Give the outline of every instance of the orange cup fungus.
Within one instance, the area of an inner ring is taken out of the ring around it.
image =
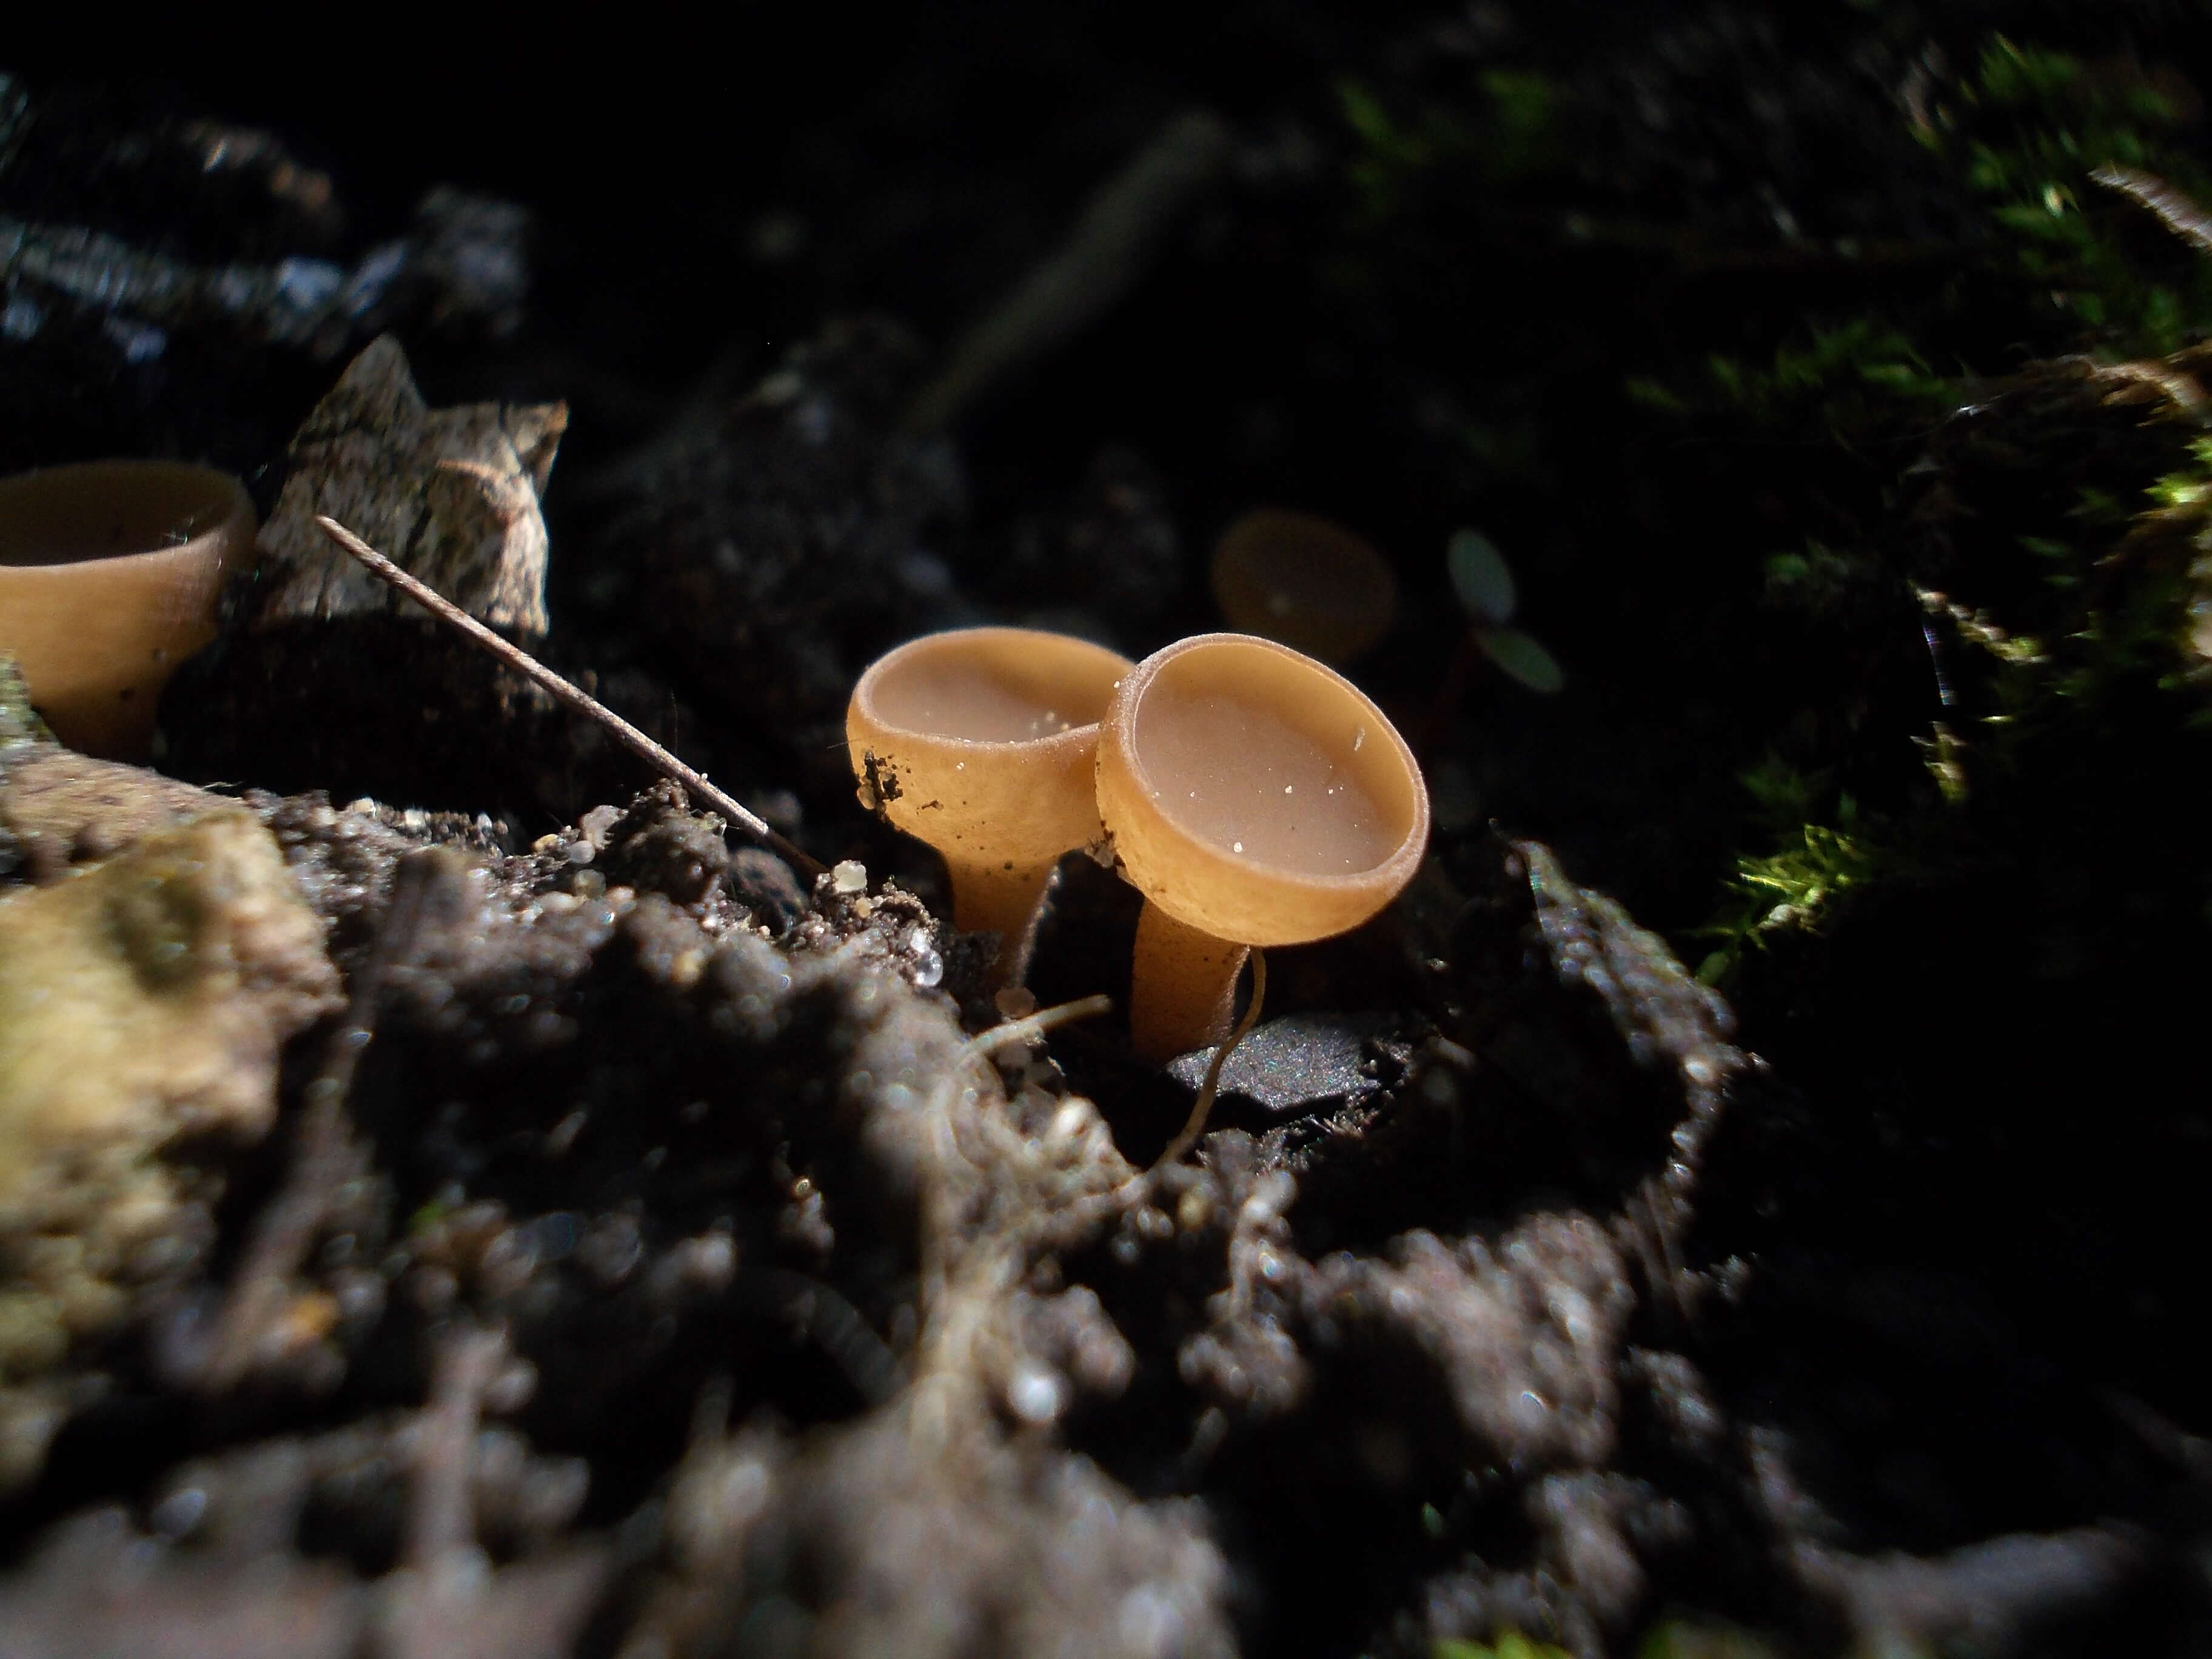
[[[965,931],[995,931],[1003,938],[994,976],[1018,981],[1048,878],[1060,855],[1102,838],[1093,781],[1098,720],[1130,662],[1109,649],[1071,636],[1013,628],[977,628],[926,635],[892,650],[870,667],[854,690],[847,716],[848,742],[863,804],[944,854],[953,889],[955,925]]]
[[[1395,611],[1395,580],[1390,568],[1370,544],[1346,528],[1318,515],[1277,508],[1260,508],[1244,514],[1224,532],[1216,546],[1211,573],[1212,592],[1223,614],[1233,628],[1279,642],[1329,664],[1349,663],[1374,645],[1388,630]]]
[[[1158,1060],[1222,1041],[1230,1029],[1237,981],[1250,947],[1306,944],[1358,927],[1395,898],[1413,875],[1425,847],[1431,816],[1424,780],[1408,745],[1371,701],[1338,673],[1298,652],[1266,639],[1219,633],[1186,639],[1151,656],[1121,678],[1098,730],[1097,804],[1124,874],[1146,896],[1137,933],[1129,1012],[1133,1047]]]
[[[227,574],[251,557],[256,528],[254,509],[237,480],[218,471],[167,461],[118,460],[58,466],[0,479],[0,651],[15,659],[36,707],[63,741],[87,752],[126,759],[142,758],[150,747],[159,694],[178,664],[215,638],[216,603]]]

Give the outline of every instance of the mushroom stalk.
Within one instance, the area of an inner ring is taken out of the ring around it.
[[[1225,940],[1181,922],[1149,899],[1141,908],[1135,940],[1129,1016],[1133,1050],[1146,1059],[1161,1062],[1188,1051],[1221,1044],[1233,1026],[1237,985],[1251,947]]]
[[[990,985],[1020,984],[1024,977],[1039,915],[1055,867],[1054,864],[1006,866],[1006,860],[963,861],[948,857],[947,866],[953,897],[954,925],[962,933],[993,932],[1001,936],[999,953],[988,975]]]

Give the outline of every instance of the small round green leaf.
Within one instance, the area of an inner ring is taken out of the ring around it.
[[[1494,628],[1476,629],[1476,639],[1482,650],[1501,671],[1532,690],[1547,696],[1558,694],[1564,686],[1564,672],[1547,648],[1526,633],[1514,629]]]
[[[1491,541],[1479,531],[1464,527],[1453,533],[1447,548],[1448,574],[1461,604],[1477,622],[1499,627],[1510,620],[1516,605],[1516,587],[1509,565]]]

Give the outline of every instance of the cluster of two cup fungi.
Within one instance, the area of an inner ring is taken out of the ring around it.
[[[1018,984],[1051,876],[1060,856],[1076,849],[1110,850],[1114,867],[1144,895],[1132,962],[1128,1021],[1133,1051],[1155,1061],[1210,1046],[1216,1050],[1189,1125],[1172,1145],[1178,1153],[1196,1136],[1228,1048],[1257,1016],[1264,994],[1264,949],[1322,940],[1359,927],[1391,902],[1412,878],[1425,848],[1430,812],[1421,772],[1408,745],[1371,701],[1330,667],[1280,642],[1245,634],[1206,634],[1175,642],[1138,663],[1082,639],[1029,629],[982,627],[927,635],[894,649],[862,675],[848,708],[848,741],[864,803],[944,855],[957,928],[1000,936],[994,981]],[[1251,1006],[1232,1036],[1237,986],[1249,957],[1255,966]]]
[[[945,856],[958,929],[1000,937],[990,983],[1002,992],[1019,986],[1054,867],[1067,852],[1110,848],[1115,868],[1143,893],[1127,1005],[1132,1049],[1152,1061],[1212,1046],[1207,1085],[1176,1151],[1194,1139],[1231,1036],[1239,975],[1254,950],[1309,943],[1355,929],[1394,900],[1416,871],[1429,833],[1428,795],[1413,751],[1376,705],[1334,670],[1279,640],[1229,632],[1184,638],[1137,663],[1085,639],[1023,628],[974,628],[922,636],[891,650],[861,676],[848,708],[848,741],[863,803]],[[133,462],[63,467],[0,482],[0,647],[17,657],[35,701],[67,742],[132,759],[146,752],[160,687],[177,662],[214,636],[214,604],[224,576],[251,559],[254,515],[235,481],[201,469]],[[1227,611],[1281,624],[1268,630],[1330,655],[1352,631],[1378,634],[1390,603],[1388,568],[1346,533],[1305,515],[1261,512],[1233,527],[1214,563],[1214,586]],[[814,872],[822,867],[691,769],[327,520],[332,541],[437,616],[591,716],[725,816]],[[1261,957],[1243,1027],[1248,1029],[1265,994]]]

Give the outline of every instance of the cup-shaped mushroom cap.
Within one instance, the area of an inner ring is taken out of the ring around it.
[[[1182,923],[1226,941],[1273,947],[1308,942],[1356,928],[1391,901],[1413,877],[1425,847],[1431,817],[1425,783],[1411,750],[1373,702],[1337,672],[1285,647],[1252,636],[1218,634],[1188,638],[1148,658],[1122,679],[1100,730],[1097,779],[1099,808],[1125,872],[1152,903]]]
[[[1097,723],[1118,680],[1131,669],[1129,660],[1108,648],[1071,636],[1013,628],[977,628],[927,635],[896,648],[873,665],[857,684],[847,711],[848,746],[864,805],[880,807],[891,823],[939,849],[955,866],[1042,865],[1100,837],[1092,776]]]
[[[1211,570],[1214,598],[1232,628],[1281,642],[1328,663],[1349,663],[1388,632],[1395,612],[1396,586],[1391,568],[1370,544],[1343,526],[1317,515],[1278,508],[1260,508],[1244,514],[1224,532],[1216,546]]]
[[[93,752],[132,758],[149,745],[160,690],[179,663],[216,637],[216,605],[227,574],[251,556],[256,526],[252,506],[235,478],[208,469],[169,462],[121,460],[58,466],[0,479],[0,651],[16,658],[35,704],[64,741]]]

